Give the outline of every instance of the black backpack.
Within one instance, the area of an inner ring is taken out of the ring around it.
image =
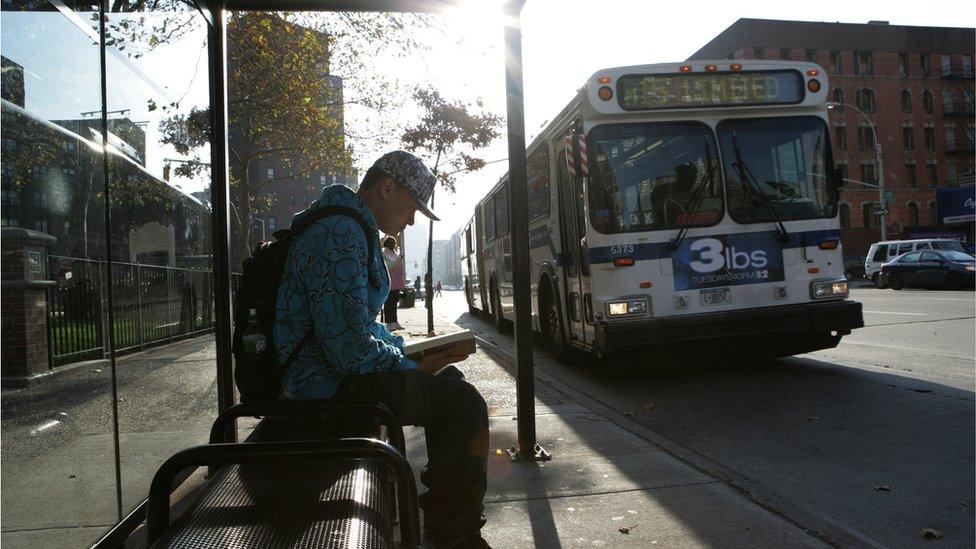
[[[378,279],[373,272],[374,248],[377,235],[358,211],[350,208],[337,206],[329,206],[316,210],[300,223],[288,229],[275,232],[276,241],[259,243],[250,257],[243,262],[243,273],[235,298],[233,344],[232,349],[235,359],[235,379],[243,403],[276,401],[280,392],[282,379],[293,361],[304,346],[312,339],[313,331],[309,331],[297,345],[283,364],[279,364],[273,338],[277,298],[289,247],[304,230],[320,219],[334,215],[342,215],[353,219],[360,225],[367,238],[368,257],[367,268],[371,285],[378,285]],[[244,351],[243,337],[249,325],[249,313],[252,308],[256,310],[260,333],[264,335],[266,343],[264,350],[258,353],[248,353]]]

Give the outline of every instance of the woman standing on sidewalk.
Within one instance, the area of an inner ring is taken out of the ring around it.
[[[384,317],[388,331],[402,330],[403,326],[399,324],[397,317],[398,304],[401,292],[406,287],[404,258],[397,253],[397,240],[393,237],[388,237],[384,240],[382,254],[389,273],[390,281],[390,289],[388,297],[384,305]]]

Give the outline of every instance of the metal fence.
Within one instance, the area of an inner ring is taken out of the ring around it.
[[[207,270],[118,262],[112,262],[111,288],[114,305],[115,348],[117,353],[129,352],[211,330],[214,326],[213,273]],[[53,366],[107,356],[108,291],[106,262],[59,256],[50,256],[51,279],[59,282],[48,294],[49,318],[49,352]]]

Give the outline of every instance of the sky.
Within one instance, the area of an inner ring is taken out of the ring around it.
[[[603,67],[683,61],[740,18],[755,18],[858,23],[882,19],[894,25],[974,27],[976,18],[969,2],[941,1],[936,9],[921,9],[917,2],[859,2],[821,1],[814,3],[770,1],[704,2],[691,9],[687,3],[643,0],[527,0],[522,15],[525,115],[527,144],[569,101],[586,79]],[[403,81],[428,81],[449,96],[465,100],[482,99],[489,110],[505,115],[505,102],[502,18],[492,9],[492,0],[472,0],[467,7],[444,14],[448,37],[431,37],[431,50],[385,67]],[[443,220],[435,225],[435,239],[447,239],[472,217],[474,206],[508,169],[505,161],[458,179],[456,195],[438,198],[435,209]],[[507,142],[503,137],[482,153],[483,158],[491,160],[507,158]],[[407,235],[408,261],[424,250],[409,249],[412,243],[426,241],[418,235]],[[370,162],[368,147],[361,147],[361,165],[368,166]],[[411,229],[426,234],[426,221]],[[453,42],[464,39],[460,47]]]

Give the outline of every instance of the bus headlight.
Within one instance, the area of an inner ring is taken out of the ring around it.
[[[646,315],[648,310],[646,298],[637,298],[618,301],[607,302],[608,317],[616,317],[630,315]]]
[[[814,299],[820,299],[836,297],[846,297],[849,292],[847,280],[839,280],[837,281],[827,281],[813,282],[811,286],[811,297]]]

